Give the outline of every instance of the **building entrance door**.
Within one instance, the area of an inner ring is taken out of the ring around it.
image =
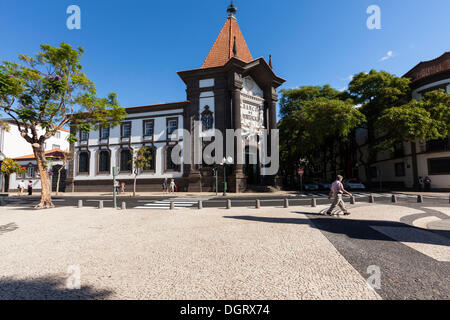
[[[245,150],[245,158],[244,173],[246,174],[247,178],[247,184],[250,185],[256,185],[260,183],[260,166],[259,159],[257,155],[257,150],[252,148],[246,145]]]

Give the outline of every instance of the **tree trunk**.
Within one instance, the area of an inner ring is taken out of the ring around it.
[[[34,207],[38,209],[51,208],[55,208],[51,200],[50,181],[47,169],[45,164],[46,158],[45,160],[44,145],[42,144],[38,147],[33,147],[33,151],[37,164],[40,175],[41,183],[41,200],[39,204]]]
[[[59,191],[60,177],[60,173],[63,168],[63,166],[61,166],[58,170],[58,175],[56,189],[56,196],[58,196]]]
[[[136,186],[137,174],[135,174],[133,188],[133,197],[136,197]]]

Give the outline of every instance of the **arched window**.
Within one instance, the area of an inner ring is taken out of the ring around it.
[[[89,153],[84,151],[79,153],[79,158],[78,165],[79,163],[78,172],[81,173],[89,173]]]
[[[132,165],[131,161],[132,159],[131,155],[131,151],[128,149],[124,149],[120,151],[120,171],[131,171],[132,169]]]
[[[179,171],[179,165],[175,164],[174,159],[172,159],[172,151],[174,147],[175,146],[167,146],[165,150],[165,167],[166,171]]]
[[[153,147],[147,147],[147,150],[144,155],[145,157],[145,158],[149,159],[148,164],[147,166],[142,169],[145,171],[151,171],[155,170],[156,156],[156,149]]]
[[[107,150],[101,150],[99,153],[99,164],[98,162],[99,170],[98,168],[99,173],[109,173],[110,171],[110,152]]]

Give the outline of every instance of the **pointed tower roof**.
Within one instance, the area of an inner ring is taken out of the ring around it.
[[[232,2],[227,11],[228,13],[228,17],[222,29],[201,68],[208,68],[222,66],[226,64],[232,57],[234,57],[245,62],[251,62],[253,59],[238,25],[235,15],[237,10]]]

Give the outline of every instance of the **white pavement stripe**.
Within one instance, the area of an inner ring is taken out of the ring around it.
[[[413,221],[413,225],[420,228],[427,229],[428,229],[427,225],[432,222],[436,221],[440,221],[441,219],[435,216],[428,216],[426,217],[420,218]]]
[[[195,204],[198,202],[194,201],[189,201],[191,202],[186,201],[180,202],[182,201],[173,201],[174,204]],[[171,201],[155,201],[153,202],[150,203],[165,204],[170,204]]]
[[[371,228],[386,235],[387,236],[408,246],[438,261],[450,262],[450,239],[438,235],[432,232],[411,227],[400,227],[378,226],[371,226]]]
[[[164,209],[168,210],[170,208],[168,207],[163,206],[157,207],[150,207],[140,206],[136,206],[138,207],[134,207],[134,209]],[[179,208],[174,208],[177,209]]]
[[[143,206],[150,207],[159,207],[161,206],[166,207],[170,207],[170,204],[146,204]],[[174,203],[174,207],[192,207],[192,205],[183,204],[175,205]]]

